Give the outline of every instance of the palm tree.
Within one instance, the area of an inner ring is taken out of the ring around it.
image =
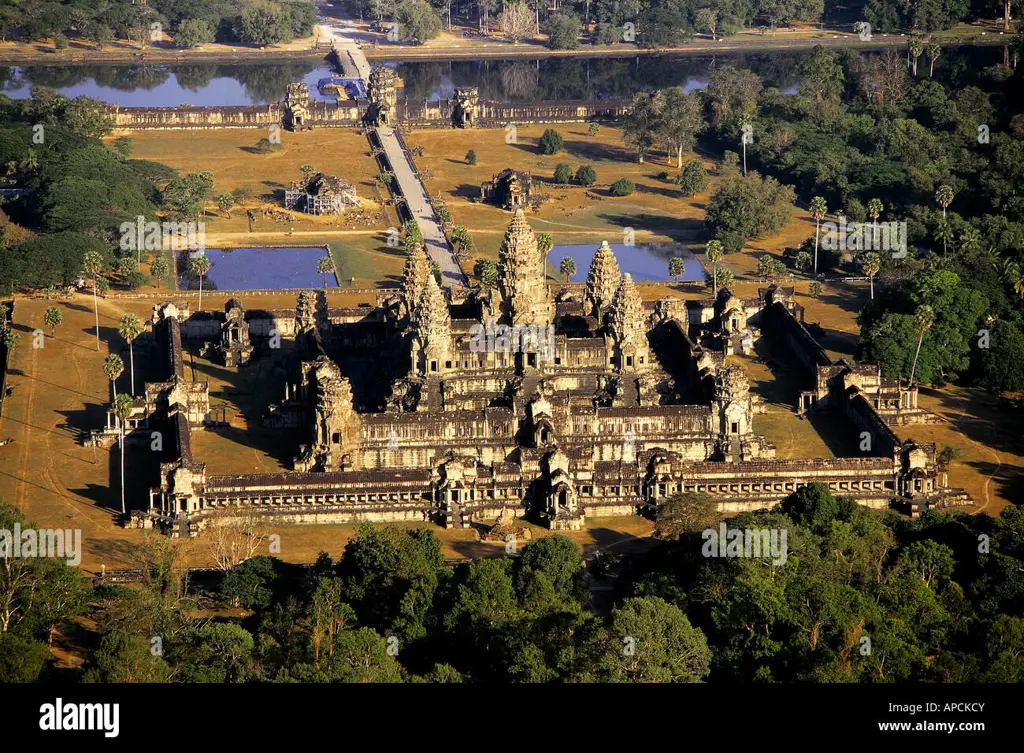
[[[863,266],[864,271],[869,278],[870,286],[870,297],[872,301],[874,297],[873,288],[873,281],[874,277],[880,270],[880,255],[874,252],[866,254]]]
[[[955,240],[955,236],[949,223],[944,220],[938,226],[936,230],[935,237],[943,242],[944,259],[947,255],[948,244]]]
[[[118,422],[119,439],[121,502],[122,514],[126,514],[125,487],[124,477],[125,455],[125,427],[129,418],[132,413],[132,400],[126,395],[122,395],[115,396],[113,410]]]
[[[1018,263],[1014,261],[1005,260],[1003,264],[1003,276],[1010,284],[1015,294],[1024,298],[1024,276]]]
[[[933,326],[935,319],[935,313],[931,306],[925,305],[920,305],[915,313],[915,319],[919,332],[919,339],[915,353],[910,379],[910,385],[913,386],[920,351],[923,341],[924,334]]]
[[[2,337],[4,344],[7,349],[9,357],[13,356],[14,351],[15,351],[20,343],[20,335],[12,329],[7,328],[3,330]]]
[[[952,188],[950,186],[943,184],[937,189],[935,197],[943,212],[943,220],[945,223],[946,217],[946,210],[953,200],[955,195]]]
[[[300,166],[299,170],[303,173],[304,182],[308,182],[309,178],[316,172],[316,168],[312,165],[307,163]]]
[[[706,245],[706,254],[712,265],[713,296],[717,296],[718,284],[718,264],[721,260],[723,256],[724,250],[722,243],[718,240],[711,240]]]
[[[327,274],[334,271],[334,265],[331,256],[324,256],[318,260],[316,270],[319,273],[323,274],[323,287],[327,289]]]
[[[51,327],[51,337],[55,337],[55,329],[62,321],[62,314],[59,308],[52,306],[46,309],[44,313],[44,325]]]
[[[927,50],[927,54],[930,62],[929,77],[933,77],[934,65],[935,61],[940,57],[942,50],[941,45],[933,41],[929,43]]]
[[[912,73],[915,78],[917,74],[917,65],[918,59],[924,50],[924,44],[922,39],[916,36],[912,36],[908,45],[908,50],[911,60]]]
[[[872,198],[868,203],[867,210],[868,214],[872,219],[873,223],[877,223],[879,215],[884,211],[884,206],[878,198]]]
[[[960,238],[960,246],[961,250],[964,254],[973,253],[979,250],[981,245],[981,236],[979,230],[969,226],[962,231]]]
[[[83,261],[86,273],[93,278],[93,290],[96,338],[96,351],[100,350],[98,312],[97,292],[99,275],[103,268],[103,260],[100,254],[95,251],[88,251],[84,254]]]
[[[549,233],[542,233],[537,236],[537,241],[538,249],[542,255],[546,255],[550,251],[553,246],[553,236]]]
[[[130,313],[122,316],[119,322],[118,332],[122,338],[126,341],[129,346],[130,354],[130,377],[131,393],[134,398],[134,361],[133,342],[142,332],[142,326],[138,316]]]
[[[211,262],[204,252],[192,258],[190,264],[192,272],[199,276],[199,291],[198,310],[202,311],[202,301],[203,279],[211,267]]]
[[[820,224],[822,219],[826,216],[827,210],[827,205],[825,199],[819,196],[816,196],[811,199],[810,206],[811,215],[816,223],[814,261],[814,273],[817,277],[818,263],[818,255],[820,232]]]
[[[560,264],[560,272],[565,276],[568,283],[571,283],[571,277],[575,274],[577,270],[575,262],[571,257],[564,257]]]
[[[116,354],[111,353],[105,359],[103,365],[103,370],[112,383],[113,393],[115,400],[117,396],[116,387],[116,379],[123,373],[124,367],[123,360]]]

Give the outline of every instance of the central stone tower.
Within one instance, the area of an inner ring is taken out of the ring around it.
[[[512,325],[546,327],[552,324],[555,316],[555,304],[546,283],[546,255],[540,251],[535,234],[527,222],[522,209],[517,209],[501,243],[499,254],[499,286],[504,304],[503,311]]]

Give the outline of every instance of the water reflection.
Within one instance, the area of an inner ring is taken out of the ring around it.
[[[415,62],[389,62],[405,84],[401,94],[413,100],[442,100],[450,98],[457,87],[478,87],[482,99],[509,102],[526,102],[544,100],[580,100],[629,99],[637,92],[679,85],[689,91],[705,87],[716,66],[729,65],[753,70],[767,85],[787,94],[796,92],[801,80],[801,64],[809,51],[752,54],[649,56],[630,58],[597,58],[583,57],[524,60],[498,60]],[[50,86],[69,96],[86,95],[124,106],[229,105],[265,104],[282,100],[289,82],[306,81],[314,98],[332,100],[316,91],[317,81],[336,72],[325,62],[253,64],[199,64],[0,67],[0,90],[12,97],[28,97],[33,86]],[[986,67],[1003,62],[1002,47],[963,47],[945,50],[936,67],[935,77],[956,89],[976,83]],[[860,54],[846,49],[842,55]]]
[[[622,273],[629,273],[634,281],[641,282],[647,281],[654,282],[669,281],[673,279],[669,274],[669,260],[675,257],[683,257],[685,272],[677,279],[682,282],[703,281],[705,273],[700,262],[685,248],[674,243],[628,245],[624,244],[610,244]],[[580,245],[556,245],[549,251],[548,258],[553,267],[558,268],[563,258],[570,257],[575,263],[577,271],[577,281],[585,275],[600,244],[582,244]]]
[[[210,269],[203,281],[203,290],[275,290],[316,289],[324,287],[324,275],[316,271],[318,260],[327,255],[325,247],[313,247],[206,248],[205,254],[211,263]],[[199,279],[190,269],[189,258],[199,252],[184,252],[178,255],[179,290],[199,290]],[[331,272],[326,275],[326,287],[338,287],[336,276]]]

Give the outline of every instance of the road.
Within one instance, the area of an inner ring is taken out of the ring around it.
[[[442,275],[442,284],[447,288],[468,287],[468,281],[446,237],[430,203],[427,189],[417,176],[413,165],[393,130],[387,127],[377,127],[376,132],[393,171],[401,193],[405,199],[410,212],[417,222],[424,238],[426,250],[430,259],[439,265]],[[355,30],[349,21],[336,21],[326,18],[319,28],[320,41],[329,41],[338,51],[339,55],[348,55],[364,81],[368,86],[370,67],[359,45]]]

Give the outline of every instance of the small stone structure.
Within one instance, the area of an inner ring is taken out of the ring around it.
[[[221,327],[221,338],[217,351],[225,366],[236,368],[248,364],[254,349],[250,339],[249,325],[245,318],[245,310],[238,298],[231,298],[225,306],[225,320]]]
[[[330,215],[343,213],[346,206],[359,206],[355,187],[333,176],[319,172],[309,177],[305,183],[293,182],[290,188],[286,189],[284,203],[286,208],[301,211],[315,215]]]
[[[508,168],[493,176],[492,179],[481,184],[481,200],[491,201],[508,210],[512,211],[526,207],[533,195],[533,183],[531,173]]]

